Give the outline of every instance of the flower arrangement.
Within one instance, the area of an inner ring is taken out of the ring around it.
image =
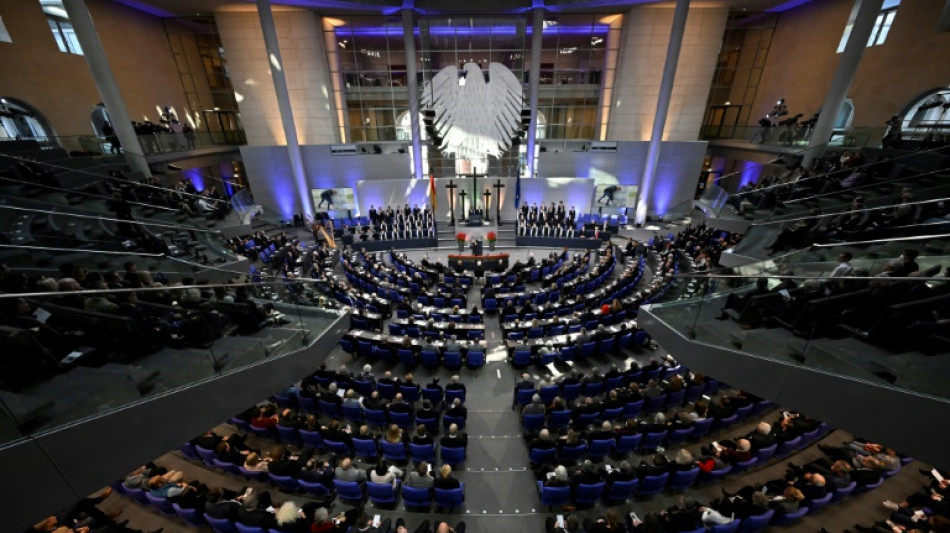
[[[495,232],[491,231],[487,233],[486,238],[488,242],[495,242],[497,238],[497,236]]]
[[[460,232],[455,235],[456,239],[460,244],[465,242],[467,238],[466,234],[462,232]]]

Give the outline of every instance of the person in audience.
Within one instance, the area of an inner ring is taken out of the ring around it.
[[[96,507],[112,494],[112,489],[108,487],[100,496],[83,498],[71,506],[64,509],[57,514],[51,515],[27,529],[27,533],[59,531],[60,528],[71,528],[67,531],[73,531],[72,527],[81,518],[85,516],[92,520],[89,529],[97,529],[103,527],[108,527],[114,524],[113,519],[121,514],[121,510],[107,514]]]
[[[381,457],[374,468],[370,472],[369,481],[382,484],[391,484],[394,488],[397,486],[398,480],[402,478],[404,472],[394,465],[390,465],[386,459]]]
[[[461,487],[459,480],[452,476],[452,466],[445,464],[441,467],[439,477],[433,481],[433,488],[450,490],[457,489]]]
[[[420,461],[416,469],[410,472],[406,480],[406,485],[411,487],[422,488],[434,488],[434,480],[429,473],[429,464],[425,461]]]
[[[455,398],[452,403],[450,407],[445,411],[445,415],[455,418],[463,419],[463,420],[467,418],[467,409],[462,403],[461,398]]]
[[[444,448],[447,447],[452,448],[463,447],[461,448],[467,447],[467,434],[463,432],[459,431],[457,424],[454,423],[449,426],[447,433],[440,438],[440,446]]]
[[[343,457],[334,472],[334,478],[341,481],[354,482],[364,482],[366,479],[366,474],[363,470],[353,467],[352,460],[347,457]]]

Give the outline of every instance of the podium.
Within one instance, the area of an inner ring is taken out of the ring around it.
[[[480,239],[473,241],[470,246],[473,256],[479,256],[483,255],[483,241]]]

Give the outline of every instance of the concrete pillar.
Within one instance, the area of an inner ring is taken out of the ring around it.
[[[285,135],[297,201],[294,204],[300,207],[294,213],[302,213],[306,216],[312,218],[314,214],[314,207],[310,195],[310,190],[304,167],[291,105],[287,83],[283,67],[271,6],[269,0],[257,0],[258,12],[274,85],[283,128]]]
[[[418,179],[423,178],[423,164],[421,146],[421,131],[419,117],[419,101],[416,56],[414,29],[413,4],[412,0],[406,0],[403,5],[402,16],[405,57],[407,72],[407,83],[411,131],[410,134],[412,155],[414,163],[414,177]]]
[[[63,4],[81,47],[87,64],[110,118],[114,130],[121,144],[126,161],[133,171],[141,172],[145,177],[150,177],[151,173],[123,99],[91,17],[84,0],[64,0]]]
[[[529,69],[529,98],[530,120],[527,135],[526,153],[528,177],[533,178],[536,174],[536,137],[538,118],[538,100],[540,69],[542,49],[542,38],[544,14],[543,2],[536,1],[532,13],[532,26],[531,59]]]
[[[815,126],[811,134],[803,160],[803,164],[807,169],[814,160],[822,155],[831,136],[837,115],[847,95],[861,61],[866,46],[883,3],[883,0],[855,0],[857,12],[844,50],[841,56]]]
[[[661,80],[655,116],[647,155],[641,180],[635,215],[635,221],[637,225],[642,225],[646,219],[652,187],[658,164],[664,129],[668,113],[674,82],[677,67],[689,9],[689,0],[677,0],[675,8],[670,39]]]

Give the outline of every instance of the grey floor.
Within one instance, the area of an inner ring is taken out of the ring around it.
[[[400,507],[395,510],[377,510],[367,503],[366,512],[387,517],[404,516],[412,527],[423,519],[436,520],[444,519],[453,524],[464,519],[469,531],[484,533],[497,530],[543,531],[545,518],[554,514],[540,507],[533,474],[527,467],[528,455],[521,433],[518,415],[511,408],[513,384],[521,371],[513,368],[498,355],[501,338],[497,320],[486,321],[490,354],[495,353],[486,366],[476,370],[463,369],[459,373],[467,388],[469,446],[467,464],[456,474],[465,484],[466,505],[464,509],[448,516],[431,513],[408,513]],[[855,522],[866,524],[886,518],[889,512],[879,504],[886,499],[900,501],[927,481],[917,470],[923,466],[914,462],[875,491],[852,497],[783,529],[793,531],[817,531],[823,526],[833,533],[852,527]],[[684,493],[704,503],[719,496],[722,487],[732,490],[744,485],[782,477],[789,462],[803,464],[821,455],[821,451],[814,445],[780,462],[709,486],[689,489]],[[105,510],[122,509],[131,526],[147,530],[163,527],[165,532],[194,530],[177,520],[163,517],[149,509],[143,509],[119,495],[112,495],[102,506]],[[183,458],[179,452],[171,452],[155,460],[160,465],[185,471],[187,479],[196,479],[210,486],[217,485],[238,489],[247,484],[244,480],[228,476]],[[656,351],[629,352],[622,355],[600,355],[577,366],[585,372],[595,366],[604,370],[615,364],[623,366],[632,358],[640,362],[665,355],[662,347]],[[680,495],[662,494],[643,501],[634,500],[614,508],[621,513],[636,512],[642,517],[646,512],[661,510],[675,503]],[[370,362],[377,374],[389,369],[399,376],[411,370],[400,365],[388,369],[383,363],[354,359],[338,349],[329,354],[327,363],[330,367],[344,365],[353,371]],[[750,432],[757,420],[751,420],[720,434],[713,434],[706,440],[686,446],[692,452],[707,442]],[[417,382],[428,382],[435,375],[446,381],[451,373],[442,369],[434,369],[411,368]],[[538,378],[568,370],[564,367],[548,368],[532,367],[527,370]],[[821,442],[837,445],[851,436],[842,431],[834,431]],[[446,252],[410,252],[411,259],[443,259]],[[278,494],[272,491],[276,502],[292,499],[299,503],[307,500],[299,495]],[[604,507],[576,512],[580,517],[602,516]],[[512,259],[526,257],[531,251],[524,249],[511,249]],[[477,302],[477,290],[469,292],[469,307]],[[761,418],[770,420],[778,416],[778,412],[765,412]],[[225,423],[217,430],[231,433],[235,428]],[[345,505],[336,502],[333,511],[347,509]],[[549,250],[532,250],[539,257]],[[633,456],[630,460],[639,461],[642,457]],[[666,450],[668,456],[676,450]]]

